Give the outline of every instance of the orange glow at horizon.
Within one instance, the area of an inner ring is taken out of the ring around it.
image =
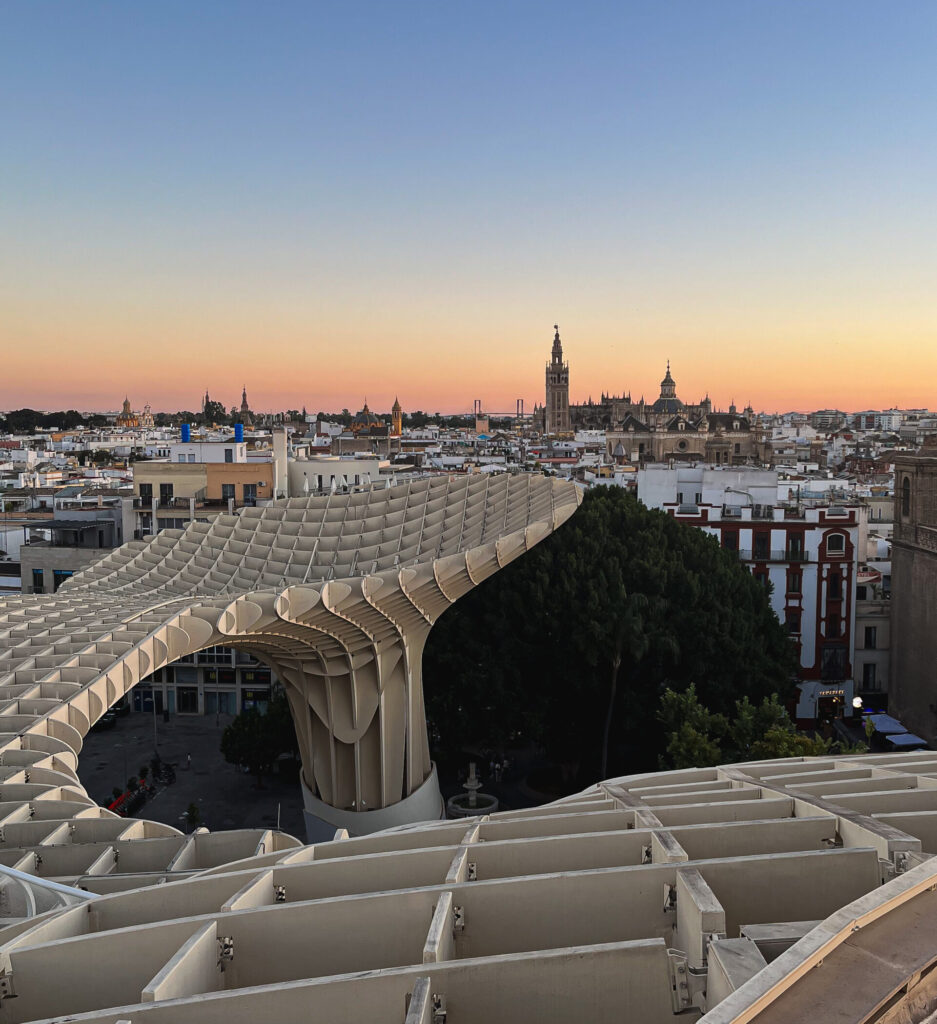
[[[308,412],[358,410],[366,398],[371,409],[387,411],[398,396],[405,410],[464,414],[478,397],[487,411],[510,414],[521,397],[528,412],[543,401],[544,371],[553,335],[548,329],[482,336],[477,331],[407,332],[398,326],[395,338],[384,328],[379,339],[350,330],[317,331],[314,341],[303,335],[275,331],[276,341],[223,331],[215,341],[209,331],[200,331],[197,343],[169,346],[160,331],[137,332],[133,343],[128,330],[116,346],[95,332],[87,334],[72,327],[65,345],[38,331],[25,331],[9,346],[0,366],[0,408],[32,407],[50,409],[117,410],[126,392],[136,410],[148,402],[155,411],[198,410],[204,390],[227,407],[239,404],[242,385],[246,386],[252,410],[264,412],[306,407]],[[644,341],[607,330],[560,326],[565,358],[570,362],[570,402],[598,401],[602,393],[630,393],[633,400],[657,398],[667,358],[671,360],[679,398],[691,405],[708,393],[717,409],[752,404],[756,411],[932,407],[937,367],[933,346],[915,343],[917,338],[857,341],[802,338],[796,343],[763,336],[754,344],[729,336],[670,341],[663,331],[646,332]]]

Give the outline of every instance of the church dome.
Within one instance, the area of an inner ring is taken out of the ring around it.
[[[352,421],[352,427],[360,429],[367,427],[382,425],[383,421],[369,409],[366,400],[363,407],[355,416]]]

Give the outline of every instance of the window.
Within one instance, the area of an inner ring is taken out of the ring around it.
[[[910,516],[911,494],[910,478],[905,476],[902,483],[901,492],[901,512],[903,517]]]
[[[244,504],[250,506],[255,506],[257,498],[257,484],[249,483],[245,483],[243,486],[244,498]]]
[[[676,496],[678,504],[684,504],[684,497],[683,492],[678,491]]]
[[[828,600],[840,600],[842,595],[842,577],[837,573],[832,573],[828,579]]]
[[[856,589],[856,601],[863,601],[867,600],[867,587],[864,585],[859,585]]]
[[[825,680],[843,679],[845,675],[847,652],[844,646],[840,644],[825,644],[821,651],[821,678]]]
[[[174,496],[174,487],[172,483],[159,483],[159,504],[164,506],[173,504]]]
[[[741,452],[741,447],[740,443],[736,443],[734,446],[734,451],[736,455],[740,454]]]
[[[32,569],[32,593],[42,594],[45,591],[44,582],[44,571],[41,569]]]
[[[233,463],[233,450],[228,448],[224,449],[224,459],[225,463]]]
[[[803,561],[804,551],[804,539],[802,535],[798,534],[794,534],[789,537],[788,544],[788,559],[791,561]]]
[[[241,691],[242,701],[242,710],[248,710],[255,707],[261,714],[266,713],[268,703],[270,699],[270,689],[245,689]]]
[[[866,626],[864,630],[864,647],[867,649],[876,649],[877,645],[877,627],[873,626]]]
[[[763,571],[754,573],[756,581],[763,586],[767,588],[769,581],[768,573]]]
[[[725,549],[733,551],[738,551],[738,533],[733,531],[723,533],[723,545]]]
[[[801,631],[801,612],[793,610],[787,611],[785,620],[788,633],[794,635],[799,635]]]
[[[699,506],[702,502],[702,492],[695,492],[695,503]]]
[[[862,681],[863,689],[870,690],[874,690],[878,688],[877,681],[877,667],[875,663],[867,663],[863,665],[863,677]]]
[[[221,496],[223,501],[234,500],[236,495],[235,493],[236,485],[233,483],[222,483],[221,488]]]
[[[192,453],[188,455],[188,463],[195,463],[196,459],[196,457],[194,453]]]
[[[788,587],[787,592],[793,594],[797,594],[801,593],[802,579],[801,573],[797,572],[790,572],[788,575]]]
[[[830,553],[842,553],[845,549],[845,537],[841,534],[832,534],[827,539],[827,551]]]
[[[56,569],[57,570],[53,570],[53,591],[56,592],[65,580],[69,578],[73,575],[73,571]]]
[[[186,461],[186,457],[185,453],[180,453],[177,458],[177,462],[180,463],[185,463]]]
[[[836,613],[830,613],[828,616],[828,621],[827,636],[834,638],[840,636],[840,616]]]
[[[198,714],[198,691],[197,687],[189,687],[177,686],[176,691],[178,713],[183,714]]]
[[[140,483],[139,488],[139,495],[141,504],[146,505],[151,505],[153,498],[153,491],[151,483]]]
[[[754,537],[754,559],[760,561],[767,560],[770,556],[770,535],[766,533],[756,533]]]

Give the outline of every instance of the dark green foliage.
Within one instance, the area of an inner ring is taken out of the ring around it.
[[[264,714],[253,708],[243,711],[223,731],[220,749],[227,762],[246,768],[260,781],[263,775],[270,772],[275,761],[283,754],[291,753],[295,756],[298,751],[295,731],[287,700],[283,693],[273,695]]]
[[[230,417],[223,404],[216,401],[210,400],[206,403],[202,412],[199,417],[200,422],[208,424],[226,424],[230,422]]]
[[[847,753],[864,753],[867,748],[861,744],[854,746],[797,731],[775,694],[764,698],[759,705],[753,705],[746,696],[736,702],[735,718],[730,721],[725,715],[711,713],[698,699],[693,684],[682,693],[667,689],[662,697],[658,718],[664,727],[667,740],[666,755],[661,757],[661,767],[668,768],[708,767],[716,764],[789,757],[818,756]]]
[[[75,410],[44,413],[27,408],[10,411],[0,417],[0,431],[15,433],[30,433],[40,429],[58,429],[62,430],[85,426],[103,426],[107,424],[106,417],[93,414],[83,416]]]
[[[665,688],[684,690],[694,681],[701,699],[714,714],[728,714],[743,695],[758,702],[773,693],[788,694],[796,667],[789,640],[771,609],[765,589],[714,538],[645,507],[620,488],[598,488],[588,493],[580,510],[561,529],[457,603],[431,631],[424,658],[424,685],[433,745],[441,761],[470,743],[496,748],[516,738],[540,743],[550,759],[587,781],[605,774],[656,768],[666,742],[657,710]],[[603,768],[603,739],[608,732],[607,765]]]

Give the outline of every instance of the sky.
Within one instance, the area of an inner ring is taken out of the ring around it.
[[[680,398],[764,410],[937,406],[937,5],[932,2],[681,0],[634,2],[275,2],[96,2],[9,0],[0,12],[0,407],[116,409],[126,392],[135,408],[194,409],[205,389],[230,407],[245,384],[255,410],[388,408],[397,395],[405,410],[467,412],[477,397],[493,413],[542,400],[554,321],[560,324],[573,403],[607,391],[655,398],[669,357]]]

